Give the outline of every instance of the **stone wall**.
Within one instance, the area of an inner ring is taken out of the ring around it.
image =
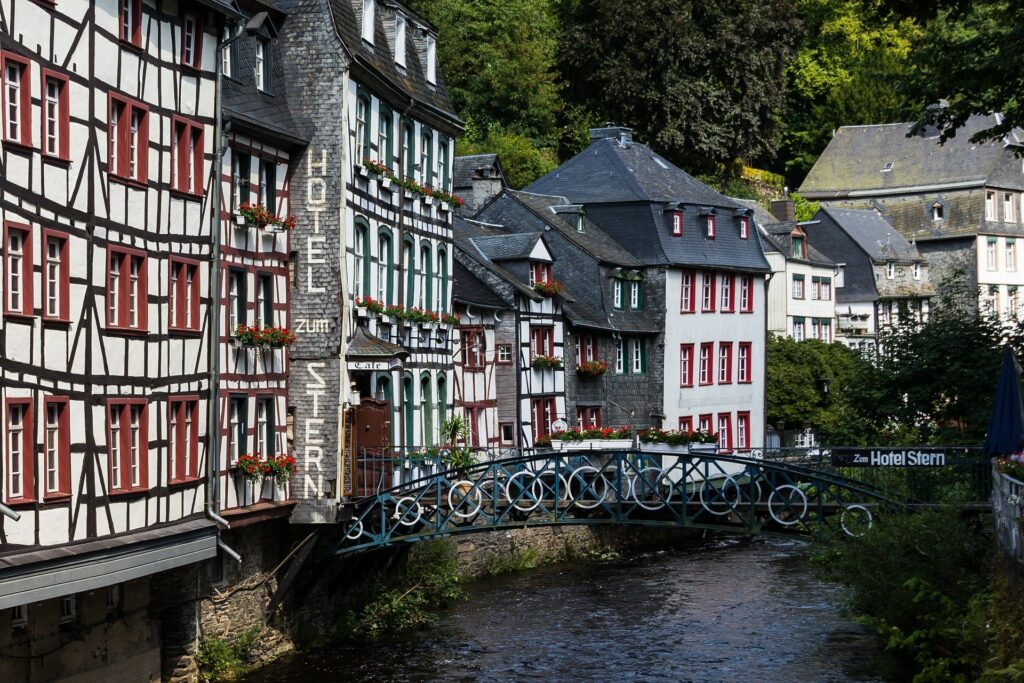
[[[487,576],[493,568],[512,565],[531,551],[539,564],[591,556],[607,551],[626,552],[668,546],[698,537],[702,531],[690,529],[657,529],[641,527],[594,527],[575,525],[567,526],[533,527],[470,535],[458,538],[457,547],[460,574],[469,577]]]

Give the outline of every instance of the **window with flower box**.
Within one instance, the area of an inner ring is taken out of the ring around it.
[[[597,341],[593,335],[576,335],[577,368],[584,363],[599,360],[597,349]]]
[[[110,246],[108,250],[107,297],[107,324],[109,329],[140,331],[148,330],[147,277],[147,259],[145,253],[137,250]]]
[[[67,76],[47,69],[42,69],[42,151],[45,156],[66,161],[70,158],[69,149],[69,80]]]
[[[703,414],[698,416],[698,427],[699,431],[708,433],[712,433],[712,414]]]
[[[601,427],[601,411],[600,407],[592,406],[581,406],[577,408],[577,427],[580,429],[589,429]]]
[[[5,500],[10,503],[27,502],[35,499],[35,482],[34,477],[35,469],[34,448],[33,407],[31,398],[8,398],[5,402],[6,413],[4,477],[6,481]]]
[[[681,432],[693,432],[693,418],[690,416],[684,416],[678,418],[678,430]]]
[[[554,346],[554,328],[550,326],[534,326],[530,328],[531,342],[531,350],[534,355],[549,356],[553,356],[555,351]]]
[[[148,107],[143,104],[112,93],[109,96],[108,135],[108,174],[113,177],[145,184],[148,178],[149,129]]]
[[[251,168],[251,156],[246,153],[233,150],[232,163],[232,176],[233,210],[237,210],[240,205],[250,201],[251,194],[251,182],[250,178]]]
[[[530,263],[530,278],[529,283],[531,287],[539,283],[549,283],[553,281],[552,263],[534,261]]]
[[[148,487],[148,446],[147,403],[146,399],[112,399],[107,402],[108,420],[108,480],[110,493],[115,493],[141,490]]]
[[[556,399],[552,397],[531,399],[531,413],[533,425],[533,434],[535,442],[550,435],[552,423],[557,419],[557,410]]]
[[[30,70],[30,63],[27,59],[8,52],[0,52],[0,61],[3,71],[3,115],[4,133],[3,137],[6,142],[27,146],[32,145],[32,128]]]
[[[51,396],[44,399],[44,427],[43,456],[44,497],[49,499],[63,497],[71,495],[70,472],[70,449],[69,402],[67,397]]]
[[[228,422],[228,429],[227,434],[228,444],[227,453],[230,461],[235,461],[248,451],[248,400],[246,396],[235,395],[229,399]]]
[[[4,298],[4,313],[8,316],[31,316],[33,312],[33,285],[32,232],[30,226],[11,223],[4,223],[4,256],[6,292]]]
[[[195,480],[200,474],[198,467],[198,436],[200,428],[198,408],[199,404],[198,397],[192,396],[181,396],[168,399],[168,482],[173,483]]]
[[[267,208],[268,212],[275,216],[277,212],[277,195],[276,188],[277,162],[272,159],[259,159],[258,180],[259,203]]]

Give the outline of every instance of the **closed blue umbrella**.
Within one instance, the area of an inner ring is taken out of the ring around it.
[[[1020,367],[1011,349],[1007,345],[1004,349],[1002,367],[984,448],[985,454],[991,456],[1002,456],[1020,451],[1024,434],[1024,407],[1020,383]]]

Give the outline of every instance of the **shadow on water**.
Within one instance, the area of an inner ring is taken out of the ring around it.
[[[431,629],[366,643],[340,645],[324,652],[304,653],[273,663],[245,679],[251,683],[314,683],[339,680],[410,681],[818,681],[822,682],[883,681],[881,656],[873,635],[840,614],[840,588],[817,580],[807,560],[807,548],[799,541],[760,539],[750,542],[724,540],[685,549],[647,554],[624,560],[555,566],[478,581],[466,587],[470,600],[454,605]]]

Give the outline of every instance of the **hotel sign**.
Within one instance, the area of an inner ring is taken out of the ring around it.
[[[832,450],[831,455],[831,465],[839,467],[942,467],[946,465],[946,453],[941,451],[881,449],[852,449],[848,450]]]

